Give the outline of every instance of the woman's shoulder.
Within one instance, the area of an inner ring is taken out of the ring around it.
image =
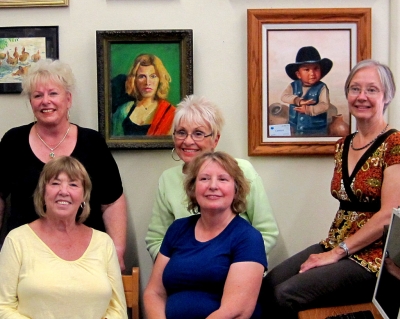
[[[194,214],[196,215],[192,215],[185,217],[176,219],[170,226],[171,230],[178,231],[182,229],[186,229],[187,227],[191,227],[195,225],[197,221],[200,217],[200,214]]]
[[[178,165],[167,169],[163,171],[160,177],[160,179],[164,179],[179,178],[182,176],[183,176],[182,169],[182,165]]]
[[[93,233],[92,234],[92,241],[98,244],[106,246],[107,245],[113,245],[113,242],[110,236],[105,232],[97,230],[93,228],[91,228]]]
[[[243,218],[238,215],[233,221],[235,228],[242,229],[243,232],[245,233],[249,232],[250,233],[256,234],[260,233],[261,234],[258,230],[251,225],[250,222]]]
[[[243,172],[246,178],[251,181],[258,177],[259,176],[253,165],[247,160],[243,159],[235,158],[239,166]]]
[[[7,234],[6,239],[12,240],[14,242],[22,242],[26,240],[29,242],[31,242],[31,235],[34,235],[34,233],[32,229],[30,228],[28,224],[25,224],[13,229]]]
[[[80,125],[74,124],[77,126],[78,134],[78,140],[80,143],[84,142],[84,143],[89,145],[93,145],[94,142],[103,143],[101,144],[105,143],[105,141],[102,135],[97,131],[93,129],[79,126]]]
[[[26,136],[30,131],[34,123],[28,123],[30,124],[21,125],[23,126],[14,127],[8,130],[4,135],[4,137],[8,137],[10,136],[14,137],[19,136]]]
[[[396,144],[400,144],[400,131],[395,130],[394,132],[387,137],[386,141],[390,141],[395,143]]]

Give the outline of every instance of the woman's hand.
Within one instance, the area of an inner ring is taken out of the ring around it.
[[[318,254],[311,254],[307,260],[301,265],[299,273],[303,273],[310,269],[318,267],[335,263],[346,256],[346,252],[342,249],[338,247],[337,247],[331,250],[330,251]]]

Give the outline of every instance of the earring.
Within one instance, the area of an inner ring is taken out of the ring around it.
[[[69,122],[70,116],[70,111],[68,108],[67,115],[67,119]]]
[[[174,161],[180,161],[180,158],[176,159],[175,157],[174,159],[174,154],[175,148],[173,148],[171,152],[171,156]]]
[[[85,202],[82,202],[80,206],[80,208],[84,209],[85,205]]]

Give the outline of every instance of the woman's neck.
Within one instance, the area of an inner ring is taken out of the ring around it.
[[[383,118],[380,119],[372,122],[370,121],[358,121],[357,124],[357,128],[358,134],[360,137],[367,138],[375,137],[382,132],[385,128],[387,124]]]
[[[36,132],[40,135],[58,137],[56,136],[64,135],[70,126],[71,125],[69,121],[65,121],[63,122],[58,124],[52,125],[47,125],[37,122],[36,121],[35,126]]]

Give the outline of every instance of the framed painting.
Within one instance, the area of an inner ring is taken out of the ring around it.
[[[19,93],[22,91],[21,84],[22,77],[32,65],[41,59],[58,59],[59,55],[58,26],[44,26],[42,27],[37,26],[33,27],[0,27],[0,93]]]
[[[99,131],[104,137],[109,147],[115,149],[158,149],[173,148],[171,133],[172,123],[176,106],[185,96],[193,93],[193,37],[192,30],[130,30],[125,31],[96,31],[97,51],[98,102],[98,119]]]
[[[3,7],[37,7],[56,6],[68,6],[69,4],[69,0],[0,0],[0,8]]]
[[[338,138],[346,135],[355,130],[353,121],[348,111],[344,90],[344,83],[352,67],[358,62],[371,57],[371,8],[323,9],[251,9],[247,10],[248,26],[248,150],[249,156],[274,155],[328,155],[334,153],[334,145]]]

